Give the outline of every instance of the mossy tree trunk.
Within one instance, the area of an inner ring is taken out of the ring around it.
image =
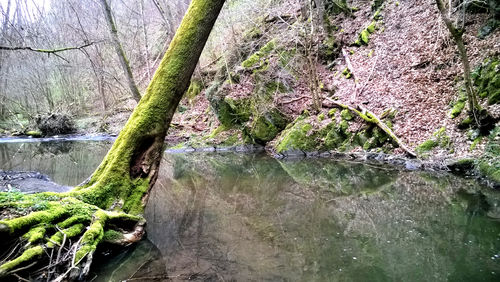
[[[149,191],[156,179],[164,147],[164,140],[172,117],[184,93],[187,89],[193,72],[216,19],[225,1],[221,0],[193,0],[163,59],[145,93],[107,155],[87,183],[67,193],[44,193],[20,196],[15,199],[5,193],[0,193],[0,210],[6,209],[27,210],[27,214],[16,218],[0,220],[0,237],[14,238],[20,236],[25,243],[21,252],[13,253],[2,261],[0,267],[0,277],[25,269],[51,249],[58,248],[62,250],[68,238],[81,237],[73,240],[72,258],[63,264],[58,257],[55,262],[51,261],[48,268],[60,265],[64,270],[58,274],[56,280],[81,278],[88,273],[93,254],[98,244],[103,240],[126,244],[137,240],[142,236],[143,222],[141,217]],[[41,206],[39,210],[33,211],[33,205]]]

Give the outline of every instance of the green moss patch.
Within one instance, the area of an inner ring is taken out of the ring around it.
[[[446,128],[442,127],[434,133],[433,134],[431,138],[425,141],[416,148],[416,152],[420,154],[431,151],[435,148],[439,147],[445,149],[449,149],[452,145],[450,139],[450,137],[446,135]]]
[[[274,139],[286,126],[288,122],[285,116],[277,109],[274,108],[255,118],[250,127],[249,134],[256,142],[260,144],[264,144]]]
[[[450,116],[452,119],[455,118],[460,115],[463,110],[465,107],[467,100],[466,94],[464,92],[460,92],[460,96],[458,100],[454,103],[453,102],[452,108],[450,112]]]
[[[487,99],[489,105],[496,104],[500,102],[500,58],[487,58],[480,66],[476,68],[472,74],[474,84],[477,88],[477,92],[481,98]]]
[[[357,40],[354,43],[354,45],[359,46],[364,45],[368,45],[368,44],[370,40],[370,35],[375,32],[376,26],[376,22],[374,21],[372,21],[366,28],[361,31],[359,35]]]
[[[273,39],[264,45],[260,50],[253,54],[244,61],[242,62],[241,66],[245,68],[252,68],[258,66],[261,68],[265,66],[266,64],[265,59],[276,47],[276,40]]]
[[[492,182],[495,187],[500,187],[500,127],[496,127],[491,133],[488,138],[488,142],[485,149],[485,152],[479,163],[479,170],[482,176]]]

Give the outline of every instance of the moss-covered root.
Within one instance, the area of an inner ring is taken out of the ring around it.
[[[5,263],[0,266],[0,277],[2,277],[12,272],[15,272],[17,268],[18,269],[19,269],[21,265],[35,260],[40,257],[43,253],[44,251],[42,247],[40,246],[36,246],[26,250],[18,257]]]
[[[93,255],[99,243],[104,240],[122,245],[130,244],[140,240],[143,234],[144,220],[140,217],[118,212],[106,211],[80,201],[69,196],[57,202],[44,202],[44,194],[27,196],[20,201],[19,207],[29,207],[35,202],[42,203],[46,206],[45,210],[34,212],[22,217],[0,221],[0,231],[1,235],[9,237],[19,236],[23,244],[21,254],[13,254],[0,264],[0,278],[20,270],[24,270],[29,268],[51,249],[61,249],[65,244],[70,243],[68,239],[73,238],[76,249],[71,261],[67,261],[68,268],[78,268],[80,277],[84,277],[88,272]],[[104,234],[108,234],[107,239]]]

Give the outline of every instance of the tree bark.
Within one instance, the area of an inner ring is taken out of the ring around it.
[[[111,7],[108,5],[107,0],[101,0],[104,9],[104,13],[110,29],[111,37],[113,45],[119,59],[122,68],[125,74],[129,88],[131,92],[132,96],[138,103],[141,98],[141,95],[135,82],[131,68],[120,41],[119,40],[116,25],[113,19],[111,11]]]
[[[464,75],[465,85],[466,91],[468,98],[469,109],[475,119],[476,122],[479,128],[480,126],[478,116],[480,109],[477,97],[472,85],[470,65],[469,60],[465,46],[463,40],[463,31],[456,28],[449,17],[445,5],[442,0],[436,0],[437,7],[445,24],[447,28],[451,34],[459,51],[460,57],[463,65],[464,71]],[[451,6],[447,8],[451,10]]]
[[[67,193],[45,193],[24,195],[12,202],[3,202],[0,208],[22,206],[30,206],[42,202],[46,208],[17,218],[0,220],[0,237],[20,236],[29,242],[24,248],[23,253],[16,258],[8,261],[2,261],[0,267],[0,278],[36,261],[57,246],[63,247],[67,238],[81,237],[72,240],[74,250],[67,265],[68,270],[58,276],[54,281],[81,279],[88,273],[93,254],[107,231],[112,231],[121,235],[113,242],[125,244],[135,242],[142,236],[144,222],[140,216],[143,212],[149,191],[156,180],[161,159],[163,155],[164,141],[170,122],[183,95],[189,86],[190,80],[211,30],[225,1],[221,0],[193,0],[184,18],[145,93],[107,155],[87,183]],[[79,269],[80,277],[73,276],[71,269]],[[58,226],[62,230],[55,231],[45,226]]]

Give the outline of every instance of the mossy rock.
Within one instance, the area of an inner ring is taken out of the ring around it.
[[[252,114],[252,110],[251,99],[249,98],[234,99],[226,97],[224,100],[230,106],[232,114],[235,119],[235,123],[239,123],[237,124],[243,123],[249,121],[250,118]]]
[[[486,23],[485,25],[481,27],[478,33],[478,38],[483,39],[484,39],[489,35],[493,33],[500,25],[500,19],[490,18]],[[496,2],[494,1],[489,1],[492,2]]]
[[[494,128],[488,138],[488,142],[485,149],[485,152],[480,160],[478,168],[481,175],[487,179],[494,188],[500,188],[500,127]]]
[[[450,137],[446,135],[446,127],[442,127],[434,133],[433,134],[431,138],[425,141],[416,148],[416,152],[420,154],[431,151],[435,148],[439,147],[443,149],[447,149],[451,148],[452,144],[450,140]]]
[[[222,125],[228,128],[230,128],[238,124],[239,124],[238,116],[237,115],[234,111],[230,104],[225,101],[225,99],[220,99],[221,98],[218,99],[212,103],[212,107],[217,118]]]
[[[435,140],[426,140],[416,148],[416,152],[418,153],[422,153],[431,151],[433,149],[439,146],[439,143]]]
[[[329,62],[334,60],[338,57],[339,53],[339,45],[335,37],[333,36],[329,36],[322,42],[321,47],[319,51],[319,57],[325,62]]]
[[[285,128],[275,146],[275,150],[280,153],[291,150],[313,151],[318,145],[318,141],[310,135],[314,133],[313,127],[306,117],[303,115],[298,117],[295,121]]]
[[[489,58],[484,61],[482,65],[476,68],[472,74],[472,77],[478,93],[481,98],[487,98],[490,105],[496,104],[500,102],[500,62],[499,58]]]
[[[274,139],[286,126],[288,122],[285,116],[278,110],[278,109],[274,108],[269,111],[257,117],[252,123],[250,127],[249,134],[252,139],[259,144],[264,144]]]
[[[256,26],[246,31],[244,35],[244,40],[253,40],[258,39],[262,37],[263,33],[261,29],[261,28]]]
[[[365,29],[371,34],[375,31],[376,27],[376,22],[374,21],[372,21],[370,25]]]
[[[374,11],[380,11],[380,9],[383,4],[385,0],[373,0],[371,7],[371,10]]]
[[[361,42],[366,45],[368,45],[369,41],[370,34],[368,30],[364,29],[366,30],[363,30],[360,34],[359,39],[360,37],[360,42]]]
[[[270,96],[274,95],[276,93],[285,93],[290,92],[290,89],[284,84],[278,81],[270,81],[272,82],[267,82],[264,86],[266,94]]]
[[[249,56],[246,60],[242,62],[241,66],[248,69],[249,68],[257,67],[261,68],[265,68],[268,63],[265,59],[267,58],[276,47],[276,40],[273,39],[264,45],[260,50],[253,54]]]
[[[489,180],[490,181],[494,182],[495,187],[496,186],[500,186],[500,161],[498,160],[494,161],[490,161],[484,160],[479,163],[479,170],[482,176]]]
[[[469,128],[470,128],[473,122],[473,118],[469,116],[468,116],[465,118],[459,123],[458,128],[462,130]]]
[[[352,10],[348,5],[346,0],[337,0],[335,1],[325,1],[325,9],[327,13],[327,15],[337,15],[342,13],[351,14]]]

